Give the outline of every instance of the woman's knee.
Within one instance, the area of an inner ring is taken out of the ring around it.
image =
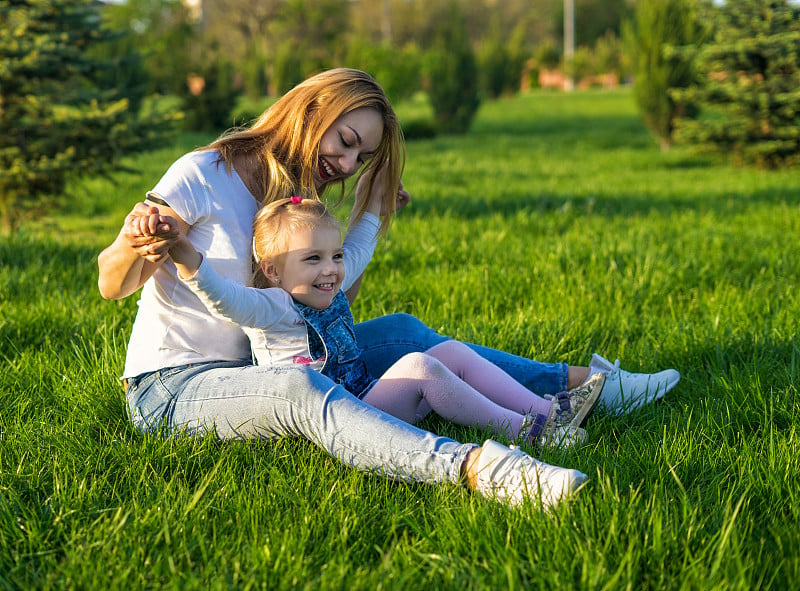
[[[355,328],[359,342],[377,337],[377,341],[387,341],[395,343],[405,343],[419,346],[424,350],[448,338],[440,335],[415,316],[405,313],[394,313],[356,324]]]
[[[438,334],[412,315],[401,313],[397,313],[362,322],[355,325],[356,338],[362,350],[362,355],[370,372],[376,375],[382,375],[404,355],[413,352],[425,351],[448,338]]]
[[[413,333],[428,331],[432,330],[418,318],[408,313],[394,313],[383,316],[382,319],[384,320],[399,332],[415,332]]]

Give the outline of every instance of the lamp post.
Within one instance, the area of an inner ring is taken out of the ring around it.
[[[575,47],[575,35],[574,0],[564,0],[564,65],[567,72],[565,90],[572,90],[574,87],[574,81],[573,74],[571,73]]]
[[[391,18],[391,0],[383,0],[382,5],[381,25],[383,42],[388,46],[391,42],[392,35]]]

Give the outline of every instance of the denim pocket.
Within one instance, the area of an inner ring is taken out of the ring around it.
[[[170,411],[173,405],[174,395],[164,384],[163,378],[181,371],[182,368],[173,368],[151,373],[130,380],[127,395],[127,399],[134,427],[141,431],[156,431],[167,424]]]
[[[326,328],[327,336],[327,340],[333,347],[329,346],[329,349],[335,347],[336,351],[336,356],[338,363],[343,364],[351,363],[360,357],[360,350],[356,341],[355,334],[350,325],[344,318],[338,318],[329,324]]]

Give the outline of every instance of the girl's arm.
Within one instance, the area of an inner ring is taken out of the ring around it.
[[[345,273],[342,288],[346,292],[359,282],[361,277],[372,257],[377,243],[377,238],[380,226],[380,221],[378,217],[366,212],[357,223],[349,228],[343,243]]]
[[[168,250],[178,236],[178,232],[185,233],[189,227],[171,208],[162,206],[156,207],[145,202],[137,204],[125,219],[124,223],[114,242],[101,252],[98,258],[99,275],[98,286],[101,295],[107,299],[122,299],[137,291],[152,275],[168,256]],[[173,218],[171,222],[166,218]]]
[[[169,254],[175,265],[181,279],[194,277],[203,259],[202,255],[197,251],[185,235],[182,232],[177,239],[169,249]]]
[[[352,272],[347,271],[343,288],[350,303],[354,301],[360,289],[366,267],[374,252],[375,244],[373,244],[369,257],[362,267]],[[377,174],[379,175],[373,187],[373,192],[369,199],[366,213],[382,217],[387,213],[382,209],[383,200],[382,200],[384,184],[381,179],[386,169],[381,169]],[[396,198],[394,211],[401,209],[410,203],[410,194],[405,189],[401,180]],[[359,192],[365,192],[369,186],[369,177],[365,174],[359,181],[357,188],[357,202],[364,197],[359,198]],[[344,244],[347,245],[347,237]]]
[[[186,236],[185,230],[176,218],[160,215],[155,207],[150,213],[137,216],[130,221],[128,230],[132,235],[145,236],[151,235],[171,236],[167,253],[172,259],[180,279],[186,283],[214,316],[245,326],[264,327],[281,317],[288,306],[280,303],[286,301],[276,297],[275,293],[267,295],[268,291],[283,293],[283,290],[261,290],[247,287],[217,274]],[[182,224],[187,230],[189,225]]]
[[[284,290],[277,288],[258,289],[246,286],[217,274],[208,260],[195,252],[200,259],[192,272],[184,275],[179,266],[179,276],[198,297],[213,316],[227,320],[244,327],[267,328],[282,320],[288,314],[293,316],[295,312],[291,302],[291,298]],[[189,271],[194,265],[183,265]]]

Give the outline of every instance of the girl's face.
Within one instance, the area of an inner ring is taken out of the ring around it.
[[[368,161],[379,147],[383,132],[383,121],[379,112],[373,108],[365,107],[350,112],[338,118],[323,135],[319,147],[319,155],[316,169],[314,173],[316,188],[320,189],[331,181],[345,179],[356,173],[362,165]]]
[[[329,307],[334,297],[340,288],[344,277],[342,238],[338,229],[330,226],[321,226],[314,229],[306,228],[295,231],[290,238],[287,253],[274,263],[274,271],[278,279],[277,285],[286,291],[302,304],[320,310]]]

